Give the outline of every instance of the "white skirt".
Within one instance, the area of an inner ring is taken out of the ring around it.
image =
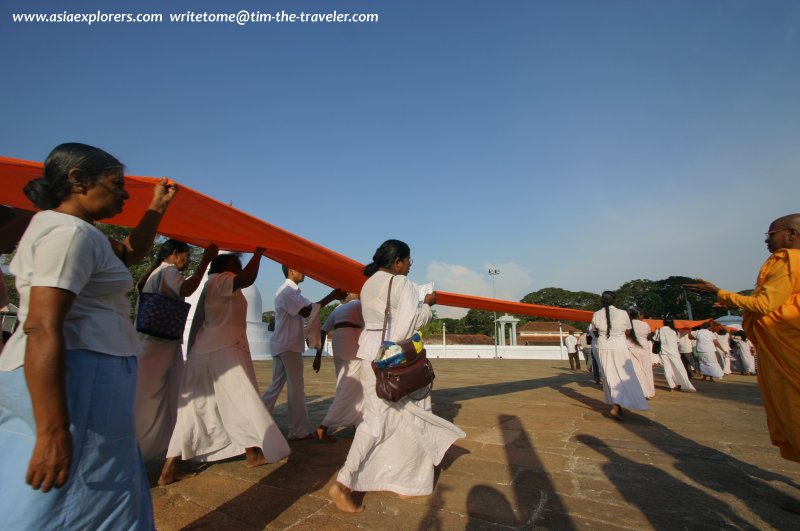
[[[643,390],[634,368],[634,363],[624,336],[612,337],[603,341],[603,348],[598,348],[598,360],[604,383],[604,398],[606,403],[614,404],[631,409],[644,410],[649,409]]]
[[[673,356],[662,353],[661,358],[666,381],[670,389],[680,386],[682,391],[696,391],[690,380],[682,362],[680,356]]]
[[[360,373],[364,391],[364,420],[359,424],[345,463],[336,480],[355,491],[390,491],[401,495],[416,496],[431,494],[433,490],[434,466],[440,463],[445,453],[455,440],[465,437],[465,433],[453,424],[431,413],[431,397],[416,401],[406,398],[392,404],[377,397],[375,390],[375,376],[370,362],[365,360],[361,364]]]
[[[162,457],[167,449],[176,423],[178,402],[184,363],[181,343],[177,340],[166,340],[140,334],[144,352],[138,359],[139,367],[134,404],[136,432],[144,462]]]
[[[176,426],[170,441],[167,457],[178,457],[200,461],[218,461],[243,454],[246,448],[257,447],[262,449],[267,461],[273,462],[289,456],[290,447],[260,398],[257,387],[255,373],[249,353],[236,346],[229,346],[211,353],[201,354],[190,353],[185,365]]]
[[[650,348],[648,344],[644,347],[628,342],[628,346],[630,351],[634,369],[642,387],[644,393],[646,397],[651,397],[655,396],[655,389],[653,371],[653,357]]]
[[[718,362],[716,352],[698,352],[698,355],[700,363],[700,373],[704,376],[708,376],[718,378],[722,378],[724,373]]]

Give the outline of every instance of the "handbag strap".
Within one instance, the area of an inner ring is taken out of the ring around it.
[[[389,287],[387,295],[386,307],[385,307],[383,327],[382,329],[381,346],[385,341],[385,339],[387,324],[391,309],[390,308],[390,301],[392,285],[394,278],[393,274],[389,283]]]

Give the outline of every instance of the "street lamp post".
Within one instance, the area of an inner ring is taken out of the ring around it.
[[[689,321],[693,320],[693,314],[691,304],[689,300],[688,294],[687,294],[685,289],[682,289],[682,294],[686,305],[687,311],[687,316]]]
[[[498,343],[497,330],[497,322],[496,313],[497,312],[493,311],[494,339],[494,359],[498,359],[498,351],[497,347]],[[489,269],[488,272],[491,278],[492,282],[492,289],[493,299],[497,298],[496,297],[495,292],[495,277],[500,274],[499,269]]]

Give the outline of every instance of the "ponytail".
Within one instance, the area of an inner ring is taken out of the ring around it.
[[[364,267],[363,272],[366,277],[370,277],[374,275],[379,269],[379,268],[375,262],[371,262]]]
[[[610,337],[611,328],[610,307],[614,303],[616,299],[616,294],[612,291],[604,291],[601,296],[601,300],[604,308],[607,321],[607,325],[606,338]]]

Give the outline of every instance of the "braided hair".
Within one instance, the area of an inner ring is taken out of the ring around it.
[[[604,291],[601,295],[601,301],[605,310],[605,312],[607,323],[606,338],[610,337],[611,328],[610,307],[616,300],[616,296],[615,292],[611,291]]]

